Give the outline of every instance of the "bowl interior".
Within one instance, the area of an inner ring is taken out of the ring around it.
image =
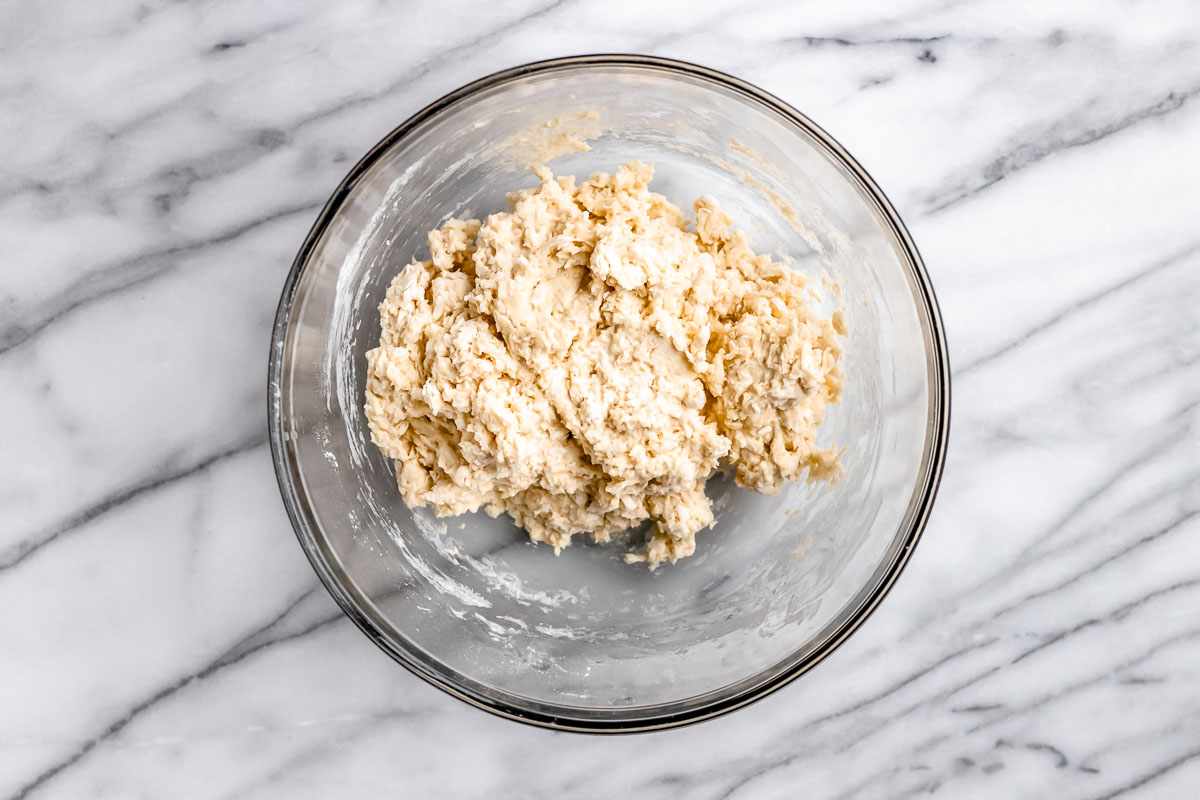
[[[273,357],[277,368],[273,415],[282,483],[303,544],[334,594],[385,649],[436,682],[488,707],[568,726],[636,726],[733,704],[809,664],[837,641],[876,600],[913,542],[935,477],[944,414],[939,334],[920,268],[885,205],[831,142],[752,91],[698,71],[659,63],[600,60],[518,71],[436,104],[378,147],[352,174],[311,236],[283,302]],[[828,414],[819,443],[843,446],[844,479],[832,486],[800,482],[770,497],[741,490],[721,474],[708,483],[718,522],[699,536],[696,556],[653,572],[621,561],[643,532],[602,545],[578,542],[558,557],[547,546],[535,546],[505,517],[493,520],[481,513],[446,520],[403,504],[391,465],[373,446],[362,410],[365,354],[379,339],[378,306],[390,281],[411,259],[427,257],[425,234],[451,216],[482,216],[506,208],[505,193],[536,184],[528,164],[549,156],[555,174],[589,175],[634,159],[655,163],[653,188],[686,210],[700,193],[713,195],[764,251],[811,276],[826,314],[841,308],[847,323],[844,397]]]

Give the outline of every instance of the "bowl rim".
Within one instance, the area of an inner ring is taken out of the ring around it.
[[[867,171],[829,134],[803,114],[770,93],[731,75],[686,61],[646,55],[605,53],[562,57],[526,63],[489,74],[449,92],[418,111],[386,135],[355,164],[323,206],[295,258],[284,283],[273,326],[268,373],[268,436],[279,490],[294,531],[312,567],[340,608],[377,646],[412,673],[454,697],[498,716],[543,728],[584,733],[630,733],[669,729],[722,716],[772,694],[822,662],[869,618],[898,579],[925,529],[942,478],[950,427],[950,365],[945,332],[935,294],[921,256],[895,208]],[[562,715],[506,704],[443,680],[394,644],[367,616],[342,585],[322,550],[310,502],[303,492],[292,443],[282,424],[283,358],[299,281],[314,249],[361,178],[383,154],[440,112],[481,92],[532,75],[584,68],[614,66],[642,68],[700,79],[767,107],[818,141],[860,184],[898,241],[920,296],[915,298],[932,336],[930,414],[927,466],[910,499],[906,516],[911,518],[910,528],[897,538],[903,542],[864,601],[805,658],[775,676],[727,698],[681,711],[653,714],[654,706],[631,707],[623,710],[651,710],[633,719],[583,719],[567,716],[572,709],[561,705]]]

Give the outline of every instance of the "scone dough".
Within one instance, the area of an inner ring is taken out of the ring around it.
[[[656,565],[694,553],[696,533],[714,522],[704,483],[722,463],[735,467],[738,484],[760,492],[775,492],[786,479],[836,477],[837,453],[813,446],[827,403],[837,401],[843,380],[835,319],[822,319],[809,307],[805,277],[750,249],[748,239],[707,195],[696,201],[693,231],[678,208],[648,189],[653,167],[635,161],[579,184],[539,168],[540,186],[509,195],[510,211],[475,220],[452,220],[429,234],[430,261],[415,261],[398,274],[381,305],[380,347],[370,350],[365,409],[375,444],[395,462],[399,489],[409,506],[431,505],[440,517],[484,508],[492,516],[507,512],[536,541],[564,548],[578,532],[606,542],[611,534],[653,519],[654,534],[644,550],[627,558]]]

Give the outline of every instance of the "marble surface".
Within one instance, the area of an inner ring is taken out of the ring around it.
[[[1200,776],[1200,7],[1191,1],[1051,3],[949,0],[856,3],[620,2],[202,2],[6,3],[0,13],[0,410],[0,797],[902,797],[1194,797]],[[318,208],[355,159],[394,125],[447,90],[496,69],[545,56],[598,51],[649,52],[693,60],[743,76],[806,111],[853,152],[892,197],[921,247],[943,306],[954,368],[954,418],[946,480],[925,537],[900,582],[872,619],[825,664],[775,696],[725,718],[669,733],[605,739],[541,731],[491,717],[438,692],[394,665],[342,617],[305,562],[280,504],[265,439],[265,373],[269,330],[283,276]]]

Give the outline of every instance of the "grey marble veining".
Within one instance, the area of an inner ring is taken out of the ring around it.
[[[1191,797],[1200,781],[1200,198],[1200,11],[1191,1],[1024,3],[907,0],[894,4],[592,3],[180,3],[123,1],[99,4],[3,3],[0,31],[0,410],[0,797],[512,796],[517,797]],[[652,736],[596,739],[519,727],[469,708],[399,670],[339,614],[297,548],[278,498],[264,436],[265,366],[271,321],[284,275],[317,210],[354,160],[403,118],[444,92],[495,69],[546,56],[599,51],[649,52],[692,60],[742,76],[795,105],[828,129],[873,173],[910,225],[939,292],[955,369],[954,421],[946,477],[930,526],[904,576],[873,618],[822,666],[771,698],[720,720]]]

